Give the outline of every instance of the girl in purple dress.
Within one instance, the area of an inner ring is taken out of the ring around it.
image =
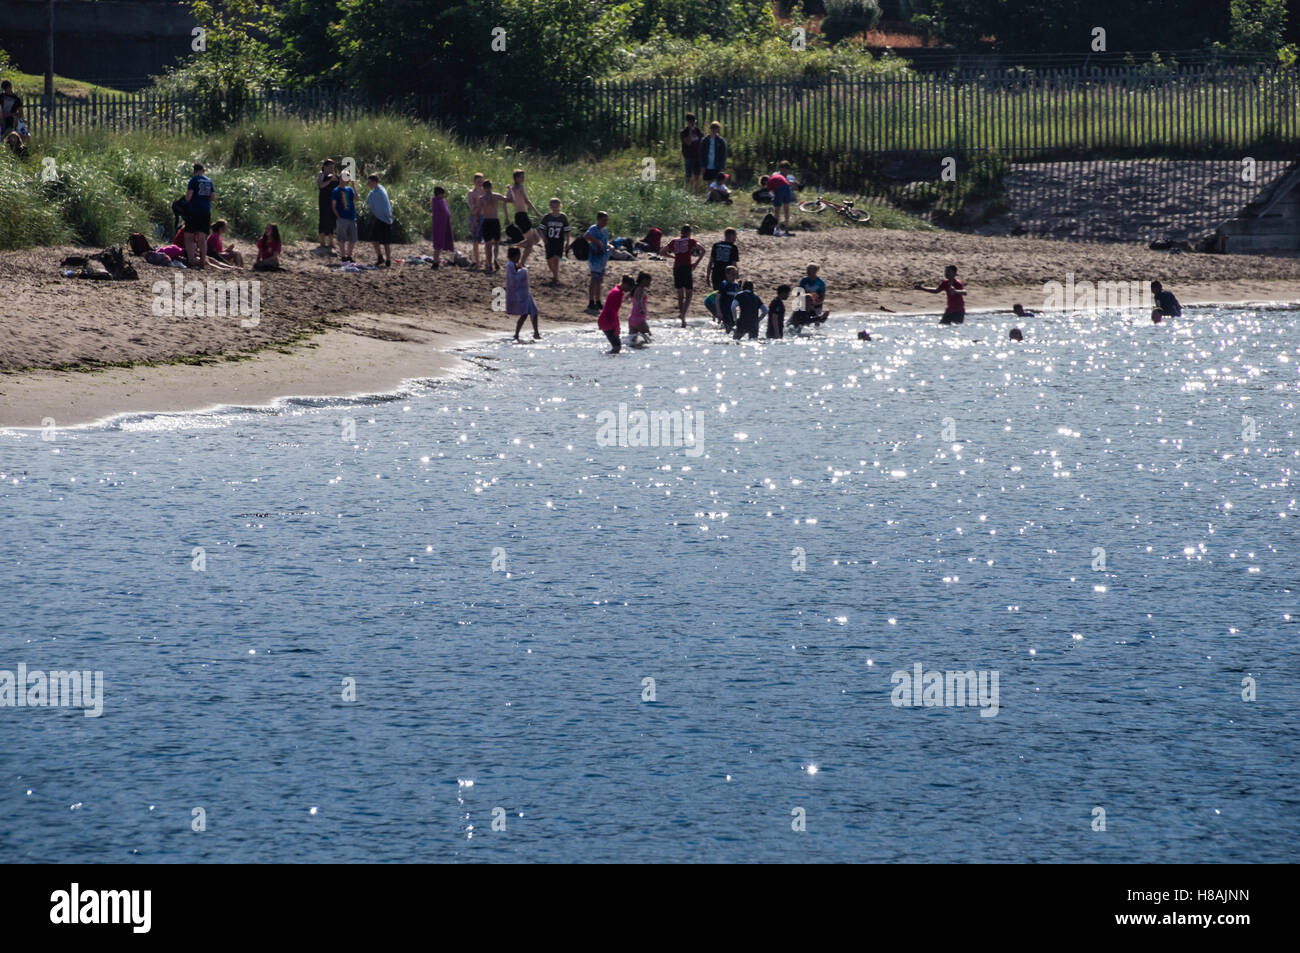
[[[442,263],[454,264],[455,250],[450,211],[446,198],[446,190],[439,186],[434,188],[434,195],[431,203],[432,221],[432,239],[435,258],[439,258],[441,252],[447,252],[451,257]]]

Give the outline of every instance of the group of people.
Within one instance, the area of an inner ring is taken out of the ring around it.
[[[355,263],[354,256],[359,237],[358,194],[350,170],[337,171],[333,158],[325,158],[315,178],[318,200],[318,252],[334,256],[334,239],[338,240],[338,255],[340,263]],[[394,217],[391,200],[378,175],[373,172],[366,177],[367,189],[365,201],[371,215],[370,240],[376,256],[375,267],[391,267],[391,248]]]
[[[245,267],[245,259],[234,243],[226,243],[230,227],[224,219],[211,220],[217,192],[202,163],[195,163],[183,197],[173,204],[173,210],[182,217],[183,223],[168,243],[157,248],[147,257],[159,264],[180,262],[189,268],[239,269]],[[271,223],[266,225],[256,244],[257,255],[252,268],[259,271],[279,270],[282,246],[278,224]]]

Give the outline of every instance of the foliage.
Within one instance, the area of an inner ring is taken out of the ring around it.
[[[881,10],[877,0],[825,0],[826,17],[821,24],[821,34],[828,43],[835,44],[851,36],[862,33],[875,27],[881,16]]]

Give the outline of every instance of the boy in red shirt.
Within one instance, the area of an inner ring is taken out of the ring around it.
[[[703,246],[691,236],[692,228],[690,224],[682,224],[680,238],[673,239],[666,244],[667,252],[673,255],[673,270],[674,286],[677,291],[680,318],[682,327],[686,327],[686,317],[693,294],[693,272],[703,258],[704,252]]]
[[[931,293],[945,292],[946,296],[946,305],[940,324],[960,324],[964,322],[964,300],[966,292],[963,283],[957,279],[957,267],[949,264],[945,269],[945,280],[933,288],[926,288],[920,283],[915,284],[915,289]]]

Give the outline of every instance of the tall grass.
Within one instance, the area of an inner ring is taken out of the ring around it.
[[[609,211],[615,234],[638,237],[654,224],[668,231],[689,220],[698,228],[752,227],[761,215],[744,196],[733,206],[704,204],[684,190],[675,147],[635,150],[581,163],[566,163],[504,143],[471,144],[434,127],[393,116],[380,116],[352,121],[308,123],[284,120],[235,127],[220,134],[179,139],[156,132],[91,131],[40,144],[26,159],[0,155],[0,249],[73,241],[89,245],[123,244],[131,231],[143,232],[156,242],[171,232],[171,202],[183,193],[193,162],[202,160],[216,188],[213,216],[227,219],[235,236],[254,239],[268,222],[276,221],[287,240],[310,240],[316,236],[317,201],[314,177],[324,157],[353,161],[359,180],[374,171],[389,191],[397,221],[394,239],[400,243],[429,237],[432,188],[446,187],[457,235],[467,234],[468,214],[464,197],[475,172],[484,172],[502,192],[516,167],[526,169],[529,195],[543,213],[549,198],[559,196],[573,225],[586,225],[599,209]]]

